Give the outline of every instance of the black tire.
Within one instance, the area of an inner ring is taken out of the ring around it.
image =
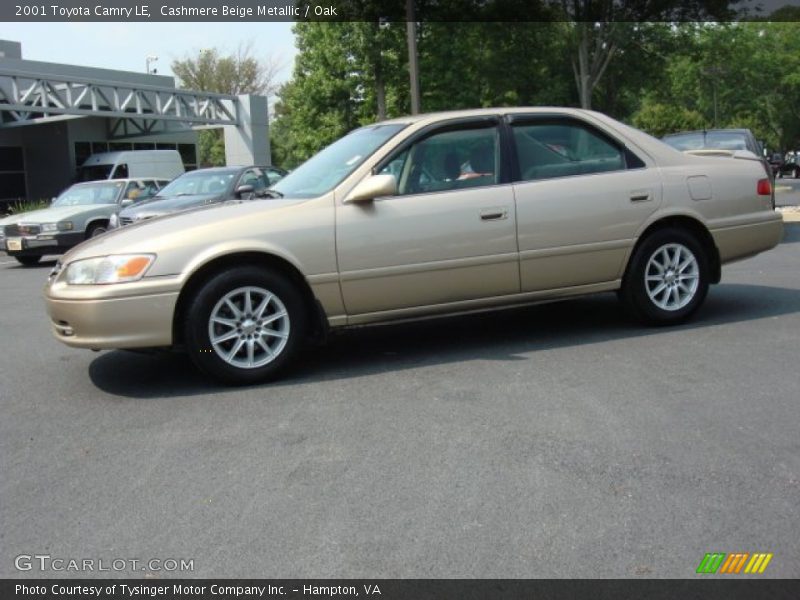
[[[302,347],[307,330],[308,322],[303,295],[293,283],[275,271],[255,266],[242,266],[218,273],[205,283],[187,306],[183,326],[185,344],[192,360],[199,369],[214,378],[231,385],[247,385],[275,379],[286,371]],[[257,308],[267,297],[263,292],[273,295],[264,312],[272,311],[263,318],[272,319],[269,327],[261,324],[261,317],[255,314]],[[231,335],[231,339],[212,343],[211,335],[212,326],[219,339]],[[212,314],[221,319],[238,325],[211,323]],[[244,295],[250,295],[253,305],[248,314]],[[232,304],[224,302],[225,297],[229,299],[237,310],[242,311],[238,316],[229,308]],[[254,366],[242,365],[248,358]],[[268,347],[275,353],[270,357]],[[228,354],[228,361],[223,356],[224,352]],[[277,317],[283,312],[286,317]]]
[[[800,168],[795,168],[793,174],[795,179],[796,179],[800,178]]]
[[[40,263],[41,256],[15,256],[15,259],[21,264],[26,267],[36,266]]]
[[[623,279],[620,297],[627,309],[640,321],[654,325],[671,325],[685,321],[699,308],[707,295],[709,284],[709,258],[703,245],[688,231],[676,228],[664,228],[652,233],[639,243],[634,252]],[[659,273],[658,262],[670,262],[670,257],[678,256],[682,265],[690,255],[694,258],[694,264],[688,264],[681,273],[671,272],[672,266]],[[659,291],[661,284],[667,287]]]
[[[86,239],[89,239],[98,236],[107,232],[108,230],[108,223],[93,223],[86,231]]]

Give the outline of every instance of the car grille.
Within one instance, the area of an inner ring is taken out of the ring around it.
[[[128,225],[152,218],[158,215],[143,215],[139,216],[134,217],[136,218],[131,217],[119,216],[119,222],[120,226]]]
[[[37,224],[23,224],[19,223],[5,226],[5,233],[6,237],[25,235],[38,235],[41,231],[41,226]]]

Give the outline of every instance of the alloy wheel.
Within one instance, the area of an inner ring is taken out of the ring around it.
[[[225,294],[212,309],[208,324],[208,333],[212,349],[223,361],[232,366],[244,369],[252,369],[264,366],[277,358],[286,346],[290,331],[290,317],[285,305],[275,294],[261,287],[249,286],[235,289]]]
[[[650,299],[658,308],[668,311],[677,311],[689,304],[697,292],[700,280],[700,271],[697,259],[693,253],[684,245],[677,243],[669,243],[658,248],[651,256],[644,271],[645,283],[645,288]]]

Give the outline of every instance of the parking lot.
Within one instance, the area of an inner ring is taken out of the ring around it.
[[[208,382],[181,356],[148,356],[116,351],[97,353],[68,349],[51,337],[40,291],[50,265],[25,269],[1,254],[0,465],[1,577],[94,576],[90,573],[16,571],[15,556],[41,554],[68,559],[193,559],[195,577],[691,577],[706,552],[774,552],[766,577],[800,577],[800,401],[800,224],[787,224],[785,241],[776,250],[727,267],[694,321],[673,329],[651,329],[629,322],[612,294],[496,313],[350,331],[308,351],[293,376],[272,385],[230,390]]]

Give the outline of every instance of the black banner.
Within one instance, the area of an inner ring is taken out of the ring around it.
[[[82,580],[0,580],[0,597],[4,600],[84,600],[141,600],[153,598],[160,600],[253,600],[346,599],[350,598],[392,600],[479,600],[564,599],[621,600],[629,598],[640,600],[718,600],[795,600],[800,597],[800,580],[738,579],[720,579],[664,580],[410,580],[369,579],[295,580],[210,580],[206,579],[160,580],[116,580],[112,579]]]
[[[62,0],[4,0],[0,5],[0,21],[51,22],[55,21],[142,22],[182,22],[205,21],[213,22],[258,21],[344,21],[397,22],[407,20],[407,6],[404,0]],[[582,22],[703,21],[731,21],[752,19],[800,21],[800,0],[782,0],[775,2],[748,0],[701,2],[694,0],[665,0],[654,2],[635,0],[568,2],[557,0],[413,0],[414,19],[418,21],[491,21],[516,22],[578,21]]]

